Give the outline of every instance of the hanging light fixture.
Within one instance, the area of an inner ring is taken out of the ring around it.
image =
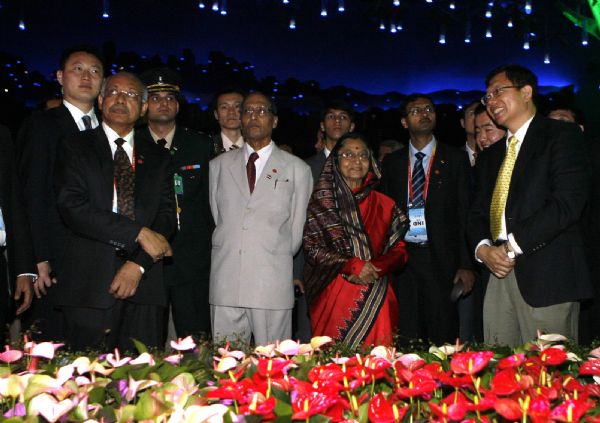
[[[201,9],[205,9],[206,7],[206,6],[203,0],[200,0],[198,4],[198,8]]]
[[[550,56],[548,52],[547,51],[544,57],[544,64],[549,64],[551,63]]]
[[[291,18],[289,24],[289,29],[295,30],[296,28],[296,23],[294,18]]]
[[[338,0],[338,12],[342,13],[345,12],[345,4],[344,0]]]
[[[471,43],[471,25],[470,21],[467,21],[466,26],[465,32],[464,43],[469,44]]]
[[[393,0],[393,6],[397,6],[396,7],[400,6],[401,2],[400,4],[400,0]]]
[[[109,0],[103,0],[102,5],[103,3],[102,12],[102,18],[107,19],[110,17],[109,10]]]
[[[524,9],[526,14],[529,15],[532,13],[532,4],[531,0],[526,0]]]
[[[18,28],[23,31],[26,30],[26,27],[24,19],[23,18],[21,19],[20,20],[18,24]]]
[[[219,4],[218,0],[214,0],[216,1],[213,1],[212,8],[213,11],[218,12],[219,10]]]
[[[525,50],[529,50],[530,48],[530,35],[527,31],[524,35],[523,48]]]
[[[224,16],[226,16],[228,12],[227,11],[227,1],[225,0],[221,0],[220,14]]]
[[[322,17],[326,17],[328,16],[327,7],[327,0],[321,0],[321,10],[320,14]]]

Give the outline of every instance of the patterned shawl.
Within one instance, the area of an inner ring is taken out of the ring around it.
[[[359,205],[378,184],[381,177],[379,166],[375,159],[371,158],[371,169],[360,189],[354,194],[346,183],[339,169],[338,158],[339,144],[333,150],[326,161],[324,167],[315,187],[308,206],[307,219],[304,229],[304,248],[306,260],[304,271],[305,290],[308,304],[312,304],[325,287],[338,275],[347,261],[354,256],[369,262],[377,252],[373,251],[360,214]],[[352,346],[358,346],[368,334],[375,321],[379,310],[384,301],[387,290],[387,277],[384,276],[368,286],[368,290],[358,316],[352,316],[353,325],[345,331],[343,341]],[[394,207],[393,219],[388,232],[388,238],[384,253],[402,240],[407,228],[407,217]]]

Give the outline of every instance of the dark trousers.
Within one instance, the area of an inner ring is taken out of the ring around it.
[[[458,333],[458,317],[455,304],[450,301],[450,294],[453,284],[451,278],[444,280],[438,276],[436,265],[432,260],[429,248],[416,246],[407,243],[409,258],[406,268],[397,276],[394,286],[399,306],[399,326],[400,344],[405,345],[412,339],[420,339],[426,341],[430,341],[436,345],[441,345],[446,342],[455,343]]]
[[[150,348],[163,348],[164,307],[153,305],[142,305],[123,300],[117,300],[111,308],[104,309],[84,307],[75,307],[67,306],[63,307],[66,333],[65,339],[68,347],[72,350],[79,351],[90,349],[109,352],[116,348],[122,351],[128,351],[132,352],[136,350],[131,338],[137,339]]]

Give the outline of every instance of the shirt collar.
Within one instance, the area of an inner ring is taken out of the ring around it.
[[[241,148],[244,144],[243,138],[240,134],[240,136],[237,140],[233,141],[224,134],[226,133],[221,132],[221,137],[223,142],[223,146],[225,150],[229,150],[233,144]]]
[[[268,145],[264,147],[258,151],[255,151],[248,143],[244,143],[243,149],[245,157],[245,161],[247,162],[249,158],[249,157],[254,151],[258,154],[260,159],[261,158],[267,156],[272,152],[274,143],[272,139]]]
[[[514,135],[518,140],[520,144],[523,141],[525,137],[529,127],[535,115],[534,115],[523,124],[514,134],[509,130],[507,130],[507,133],[506,140],[508,146],[508,140]]]
[[[328,158],[331,153],[331,151],[325,147],[323,148],[323,152],[326,158]]]
[[[426,155],[426,157],[431,157],[434,148],[437,142],[437,141],[434,135],[431,140],[422,150],[418,150],[413,146],[412,142],[413,141],[409,142],[409,148],[410,156],[415,158],[415,154],[420,151]]]
[[[84,115],[88,115],[89,116],[93,119],[95,116],[95,112],[93,107],[86,113],[74,105],[63,99],[63,103],[65,106],[69,111],[76,122],[79,122]]]
[[[111,128],[104,122],[102,122],[102,126],[110,144],[114,143],[115,140],[119,138],[123,138],[129,145],[133,147],[134,143],[134,131],[133,129],[126,135],[122,137],[120,136]]]
[[[153,132],[149,125],[148,127],[149,131],[155,143],[160,139],[165,139],[166,143],[165,147],[169,149],[172,144],[176,128],[176,126],[174,126],[170,132],[166,135],[163,137],[158,136],[155,132]]]

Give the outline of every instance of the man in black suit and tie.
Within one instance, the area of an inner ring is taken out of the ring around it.
[[[241,131],[241,121],[240,110],[245,94],[235,89],[225,89],[216,94],[212,103],[213,113],[215,118],[219,125],[220,131],[212,136],[212,158],[227,151],[234,150],[243,147],[244,141]]]
[[[143,73],[142,79],[147,86],[149,93],[147,117],[149,124],[138,130],[140,135],[164,147],[169,151],[174,172],[174,188],[176,197],[177,231],[172,241],[173,257],[164,263],[165,276],[173,321],[177,337],[182,338],[189,335],[210,334],[209,282],[210,270],[211,236],[214,227],[210,210],[208,190],[208,163],[211,157],[211,145],[209,137],[201,133],[176,124],[176,119],[179,109],[179,97],[181,89],[181,77],[170,68],[156,68]]]
[[[0,125],[0,339],[4,340],[7,328],[15,314],[19,315],[29,308],[33,297],[33,290],[32,286],[36,276],[36,269],[29,230],[29,226],[22,208],[20,187],[18,186],[14,163],[14,153],[8,129]],[[17,307],[15,312],[12,301],[22,301]]]
[[[537,77],[528,69],[518,65],[506,65],[491,71],[486,80],[487,91],[482,100],[493,119],[508,130],[506,139],[495,143],[483,152],[478,159],[478,190],[469,218],[469,237],[475,249],[475,256],[491,272],[484,301],[484,338],[486,343],[497,343],[517,346],[534,339],[538,331],[560,333],[576,341],[580,300],[592,296],[579,221],[588,198],[589,174],[581,131],[574,125],[549,119],[538,114],[536,109]]]
[[[439,345],[444,342],[454,342],[458,336],[458,319],[456,307],[450,298],[454,285],[461,280],[465,294],[471,290],[475,280],[472,257],[468,251],[465,233],[465,226],[468,208],[468,180],[469,164],[465,152],[439,143],[433,133],[436,122],[435,106],[430,98],[422,93],[408,96],[402,108],[402,126],[409,130],[410,140],[408,148],[387,155],[383,161],[381,190],[395,200],[398,206],[410,219],[410,227],[405,239],[409,256],[408,264],[396,281],[396,293],[399,303],[400,316],[399,327],[403,342],[415,338],[428,339]]]
[[[22,186],[25,211],[29,219],[39,277],[34,285],[36,296],[32,309],[26,320],[34,325],[40,332],[35,337],[39,340],[61,340],[63,335],[61,322],[62,316],[55,308],[56,290],[51,287],[60,280],[59,262],[64,250],[66,230],[56,208],[56,195],[53,184],[56,156],[61,147],[62,140],[69,135],[99,126],[94,110],[94,104],[99,93],[103,77],[103,64],[99,54],[93,47],[82,45],[65,50],[61,57],[60,68],[55,75],[62,86],[63,100],[60,106],[32,115],[24,124],[19,134],[17,143],[19,175]]]
[[[163,339],[164,310],[166,305],[166,296],[161,258],[172,254],[167,239],[175,228],[174,194],[169,156],[162,148],[145,139],[134,136],[134,124],[147,109],[147,89],[137,76],[123,71],[107,78],[104,83],[98,100],[104,122],[96,130],[82,132],[66,140],[57,167],[57,204],[61,215],[70,232],[61,264],[61,280],[58,286],[66,324],[66,342],[73,349],[116,347],[127,350],[134,349],[130,338],[136,338],[151,347],[160,347]]]

